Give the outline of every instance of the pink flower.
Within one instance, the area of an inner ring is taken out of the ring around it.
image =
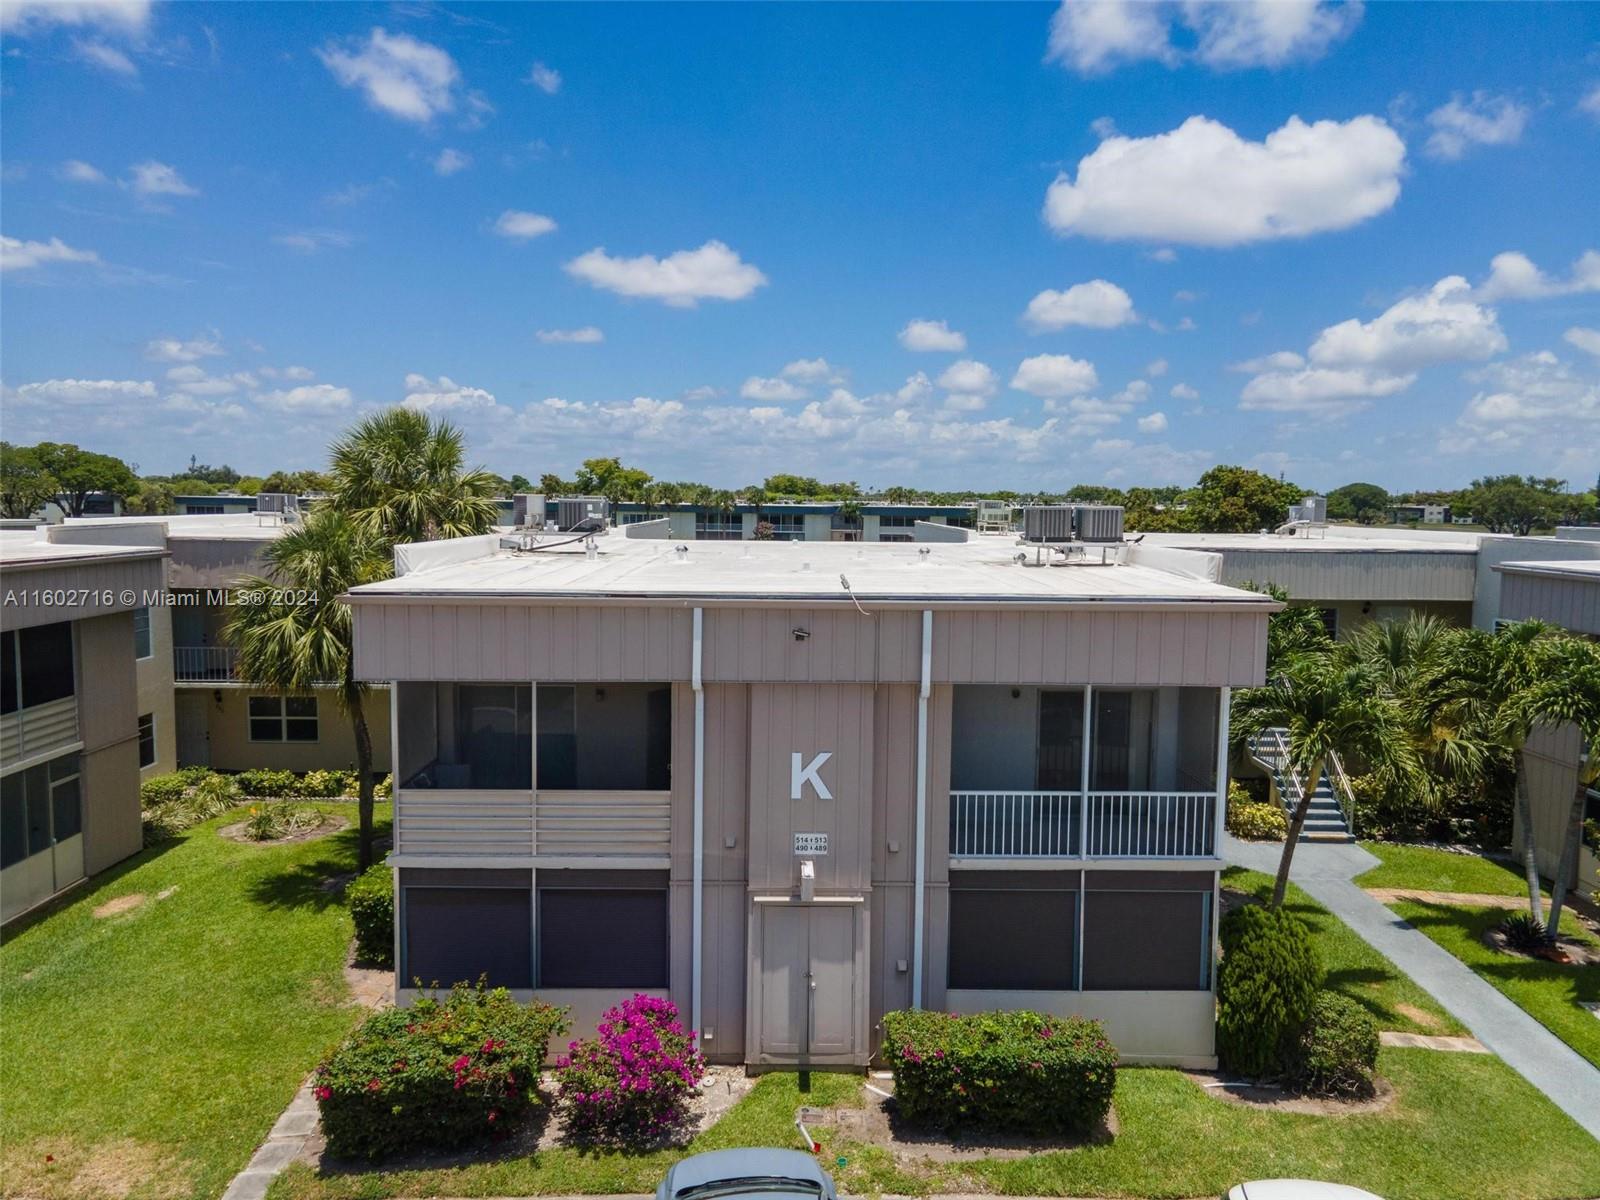
[[[330,1087],[324,1085],[316,1088],[315,1091],[316,1098],[320,1101],[325,1101],[331,1098],[332,1092]]]

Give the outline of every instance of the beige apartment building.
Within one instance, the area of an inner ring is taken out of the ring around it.
[[[572,1008],[576,1028],[636,989],[673,997],[719,1062],[864,1064],[882,1012],[911,1005],[963,1011],[1016,1006],[1102,1018],[1129,1061],[1214,1063],[1214,951],[1229,689],[1263,681],[1269,598],[1216,583],[1216,556],[1144,554],[1138,546],[1024,551],[1005,537],[926,545],[674,542],[633,528],[588,539],[486,536],[400,549],[397,578],[353,590],[358,677],[393,686],[398,980],[433,984],[480,977]]]

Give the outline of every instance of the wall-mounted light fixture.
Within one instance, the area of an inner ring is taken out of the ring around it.
[[[808,640],[810,636],[809,630],[803,627],[795,627],[792,631],[792,635],[795,641],[802,642]]]

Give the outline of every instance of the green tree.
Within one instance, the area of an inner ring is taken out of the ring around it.
[[[388,545],[488,533],[498,516],[492,479],[482,468],[464,469],[463,436],[458,428],[411,409],[393,408],[366,417],[336,441],[331,448],[330,502],[368,535]]]
[[[1466,496],[1466,503],[1474,520],[1486,526],[1493,532],[1527,536],[1534,528],[1553,525],[1566,506],[1566,499],[1560,492],[1560,481],[1508,475],[1485,477],[1475,481]]]
[[[617,457],[598,457],[585,460],[576,475],[575,488],[581,494],[602,496],[613,504],[640,499],[652,477],[643,470],[625,467]]]
[[[262,480],[258,492],[295,494],[324,493],[331,489],[331,480],[326,474],[312,470],[295,471],[287,472],[279,470],[274,472]]]
[[[140,480],[139,488],[125,500],[125,511],[133,514],[150,516],[171,514],[176,511],[175,492],[167,482],[154,479]]]
[[[1260,472],[1245,467],[1218,465],[1202,475],[1193,494],[1188,500],[1188,515],[1194,529],[1203,532],[1251,532],[1261,529],[1274,529],[1286,520],[1289,505],[1298,503],[1306,493],[1301,487],[1274,479]]]
[[[1267,672],[1270,676],[1299,656],[1306,654],[1325,654],[1332,650],[1333,644],[1319,610],[1307,606],[1290,604],[1287,590],[1275,584],[1247,581],[1242,586],[1246,589],[1268,595],[1285,606],[1268,618]]]
[[[575,482],[563,478],[552,473],[543,473],[540,478],[538,491],[550,498],[574,494],[579,490]]]
[[[1375,484],[1356,482],[1335,489],[1327,494],[1327,513],[1330,518],[1340,520],[1351,520],[1366,524],[1373,524],[1382,517],[1391,500],[1386,490]]]
[[[131,468],[122,459],[81,449],[74,444],[44,442],[35,447],[38,464],[56,481],[53,498],[67,516],[80,517],[90,493],[107,493],[119,497],[126,496],[137,489],[139,482]]]
[[[530,494],[534,492],[533,485],[527,477],[520,474],[513,474],[507,482],[507,487],[510,494]]]
[[[369,526],[334,508],[320,507],[265,548],[267,577],[241,580],[237,591],[269,598],[266,603],[231,605],[224,629],[224,639],[238,650],[238,676],[247,685],[286,694],[306,694],[331,684],[340,707],[350,719],[355,742],[358,774],[359,868],[366,869],[373,862],[373,749],[365,709],[368,685],[355,679],[353,664],[353,626],[349,607],[338,598],[353,587],[387,577],[393,569],[384,544]]]
[[[7,442],[0,442],[0,514],[8,518],[29,518],[57,493],[57,483],[44,465],[35,447],[14,445]]]

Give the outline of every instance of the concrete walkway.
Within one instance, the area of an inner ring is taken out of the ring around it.
[[[1353,883],[1353,877],[1379,864],[1377,859],[1357,845],[1304,843],[1296,847],[1291,873],[1292,881],[1327,908],[1469,1028],[1473,1035],[1554,1102],[1592,1136],[1600,1140],[1600,1071],[1456,958]],[[1225,836],[1222,854],[1228,863],[1274,875],[1281,857],[1280,844],[1246,843]]]

